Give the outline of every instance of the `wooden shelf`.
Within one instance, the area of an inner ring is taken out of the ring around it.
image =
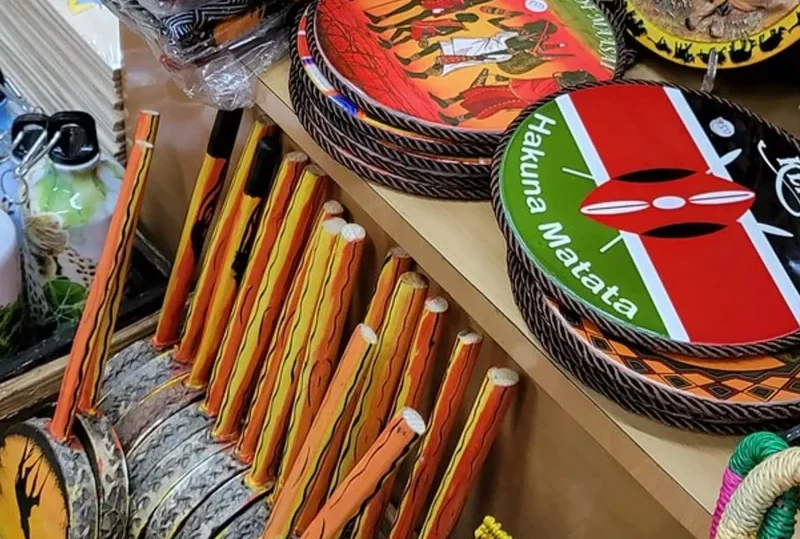
[[[504,242],[493,217],[489,203],[440,202],[402,194],[367,183],[329,157],[304,131],[292,109],[288,92],[288,62],[283,61],[261,75],[257,91],[257,103],[311,158],[322,166],[335,181],[451,295],[518,364],[540,389],[545,391],[694,536],[705,539],[725,464],[738,439],[683,432],[626,412],[612,402],[576,383],[547,358],[536,339],[527,329],[513,301],[504,261]],[[733,84],[721,79],[722,94],[754,108],[774,121],[789,119],[791,131],[800,132],[800,115],[791,99],[773,99],[779,89]],[[673,81],[697,87],[702,73],[649,60],[631,69],[629,77]],[[784,96],[794,94],[793,88],[780,88]]]

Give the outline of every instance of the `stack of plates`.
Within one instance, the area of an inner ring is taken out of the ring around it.
[[[613,17],[589,0],[325,0],[317,0],[300,19],[294,50],[290,85],[293,104],[304,127],[331,156],[369,180],[409,193],[438,198],[473,200],[489,198],[490,159],[507,125],[527,106],[560,89],[588,82],[609,80],[620,74],[625,65],[622,42]]]
[[[71,11],[68,5],[79,5],[60,0],[46,0],[38,2],[4,2],[3,18],[0,28],[0,69],[10,76],[27,98],[48,113],[64,110],[83,110],[93,115],[97,123],[99,138],[104,151],[120,160],[125,158],[125,115],[121,84],[121,65],[119,45],[119,22],[109,11],[99,6]]]
[[[492,187],[495,214],[507,240],[509,270],[516,300],[530,326],[554,359],[585,383],[629,409],[678,426],[717,432],[738,432],[783,425],[800,412],[800,222],[800,146],[787,134],[734,104],[697,91],[651,83],[627,82],[595,85],[555,95],[529,109],[509,128],[495,158]]]

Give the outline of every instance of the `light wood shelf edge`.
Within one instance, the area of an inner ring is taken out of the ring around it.
[[[566,412],[579,424],[689,531],[697,538],[707,538],[709,518],[722,470],[736,440],[682,432],[627,413],[613,403],[573,382],[544,355],[534,336],[526,329],[519,313],[508,305],[511,295],[502,257],[503,241],[496,227],[459,238],[463,247],[473,245],[475,240],[482,240],[475,258],[482,258],[481,250],[492,250],[486,270],[495,274],[487,276],[497,282],[475,282],[476,273],[465,275],[463,264],[449,259],[429,239],[432,229],[419,226],[419,216],[428,212],[436,212],[451,220],[474,213],[480,223],[487,224],[488,204],[443,203],[409,196],[369,184],[329,157],[306,133],[293,111],[288,98],[288,63],[284,61],[262,74],[257,89],[256,103],[316,162],[396,241],[452,296],[519,365],[522,370],[543,390],[560,403]],[[463,226],[468,228],[472,223],[464,221]]]

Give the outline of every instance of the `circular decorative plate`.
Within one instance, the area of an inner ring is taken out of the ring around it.
[[[319,124],[312,120],[306,110],[304,103],[306,99],[297,73],[293,73],[290,79],[290,96],[296,112],[305,130],[309,133],[316,143],[334,159],[362,177],[384,186],[404,192],[425,197],[446,199],[469,200],[485,200],[489,198],[489,183],[479,188],[469,186],[457,187],[450,184],[441,184],[433,174],[430,181],[422,181],[406,178],[364,161],[355,150],[343,148],[332,140],[333,136],[327,129],[326,121]]]
[[[628,32],[645,46],[663,57],[679,64],[704,68],[708,65],[711,51],[717,50],[719,68],[732,68],[752,64],[770,57],[796,42],[800,36],[800,0],[626,0],[628,12],[627,24]]]
[[[622,41],[610,17],[591,0],[378,0],[319,0],[312,16],[312,50],[323,73],[337,88],[377,119],[416,132],[449,140],[492,144],[518,113],[529,104],[561,88],[586,82],[612,79],[621,69]]]
[[[654,349],[706,356],[752,355],[780,350],[800,340],[800,151],[794,138],[731,103],[699,92],[656,84],[628,82],[592,86],[550,98],[525,112],[507,134],[507,144],[498,149],[494,167],[495,210],[511,246],[547,291],[609,332]]]
[[[740,433],[766,428],[779,430],[795,424],[800,407],[800,352],[797,348],[780,354],[770,354],[725,360],[653,352],[607,335],[591,321],[553,300],[540,294],[532,287],[518,259],[509,251],[509,268],[514,296],[529,326],[553,359],[583,383],[608,397],[630,411],[682,428],[725,434]]]
[[[364,127],[373,128],[379,130],[379,138],[395,140],[411,139],[414,146],[423,145],[431,145],[435,148],[457,151],[458,147],[448,148],[453,145],[448,141],[443,139],[425,136],[411,131],[395,127],[379,121],[373,118],[355,103],[336,89],[321,72],[314,59],[310,50],[307,32],[308,22],[307,7],[306,12],[301,16],[298,26],[296,46],[297,55],[307,78],[328,101],[333,104],[336,108],[355,120]],[[455,157],[449,159],[457,159],[472,163],[483,164],[491,161],[492,158],[470,157]]]
[[[320,72],[310,54],[306,32],[307,17],[304,13],[299,22],[295,54],[291,59],[299,65],[291,67],[302,79],[309,98],[313,101],[315,108],[320,114],[327,113],[332,116],[329,122],[336,124],[337,129],[347,132],[351,137],[369,141],[383,156],[394,159],[398,156],[409,158],[411,166],[426,166],[420,163],[452,173],[484,176],[488,177],[492,157],[463,157],[456,155],[441,154],[402,147],[391,141],[401,139],[410,139],[408,146],[427,148],[430,144],[434,150],[451,150],[459,151],[459,147],[443,140],[430,138],[384,124],[373,119],[353,102],[336,90]],[[341,114],[345,114],[349,121],[343,121]],[[376,137],[375,130],[382,132]]]
[[[74,439],[68,444],[59,443],[50,435],[46,420],[34,419],[13,426],[0,437],[0,506],[4,507],[0,514],[0,537],[79,539],[98,536],[98,495],[92,468],[85,452],[79,442]]]

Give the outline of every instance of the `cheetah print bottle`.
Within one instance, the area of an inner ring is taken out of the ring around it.
[[[25,261],[29,311],[34,321],[41,325],[55,323],[59,326],[71,326],[77,323],[103,247],[118,195],[124,171],[120,164],[100,154],[94,121],[88,113],[64,112],[51,116],[48,131],[61,130],[61,139],[45,159],[41,160],[29,174],[27,180],[30,187],[30,208],[24,218]]]

